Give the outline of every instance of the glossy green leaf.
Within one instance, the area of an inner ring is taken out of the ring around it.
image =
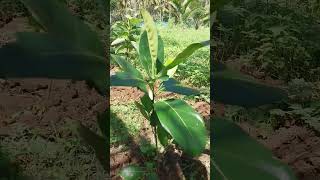
[[[125,72],[117,72],[116,74],[111,76],[110,78],[111,84],[111,86],[124,86],[137,87],[141,89],[142,91],[147,92],[146,83],[146,82],[140,79],[129,73]]]
[[[164,44],[162,39],[160,35],[158,37],[158,55],[157,59],[156,64],[157,73],[160,73],[164,67]]]
[[[129,165],[121,169],[121,171],[119,173],[120,177],[124,180],[139,180],[143,178],[143,176],[144,172],[142,168],[136,165]]]
[[[182,63],[186,62],[188,57],[192,55],[195,51],[201,48],[206,46],[208,42],[206,41],[207,42],[198,43],[194,43],[190,45],[180,53],[179,53],[173,61],[174,62],[170,63],[167,67],[166,65],[166,70],[168,70],[172,68],[173,68],[181,63]]]
[[[144,106],[139,103],[136,101],[135,100],[135,104],[136,106],[144,117],[148,120],[150,119],[149,115],[148,114],[144,108]]]
[[[148,113],[150,113],[153,109],[153,103],[151,99],[149,98],[148,94],[143,94],[145,95],[140,98],[142,104]]]
[[[109,155],[108,151],[109,147],[108,138],[104,138],[98,135],[92,131],[88,128],[84,126],[80,123],[78,123],[78,130],[79,134],[84,140],[84,141],[94,149],[97,157],[105,170],[108,171],[109,165]]]
[[[159,101],[154,104],[154,107],[157,114],[160,122],[163,127],[173,138],[186,153],[192,156],[197,156],[201,154],[205,147],[206,142],[207,138],[207,135],[204,123],[200,115],[190,106],[185,102],[181,100],[167,100],[165,101]]]
[[[140,61],[142,65],[150,77],[151,77],[153,63],[151,59],[150,48],[146,30],[141,35],[139,45],[139,53]],[[163,64],[164,60],[164,46],[162,38],[159,35],[158,37],[158,57],[157,57],[155,67],[158,73],[161,71],[164,66]]]
[[[163,82],[163,86],[166,91],[172,92],[184,95],[197,95],[201,93],[197,90],[190,88],[182,86],[178,81],[172,78],[171,78],[168,80]]]
[[[211,90],[215,101],[220,102],[225,104],[236,105],[247,107],[254,107],[266,104],[268,104],[283,100],[287,97],[287,93],[282,89],[270,86],[257,82],[252,78],[233,71],[225,70],[226,71],[221,71],[213,73],[213,87]]]
[[[230,121],[216,117],[213,121],[213,129],[211,137],[215,143],[211,145],[213,151],[211,163],[211,167],[213,167],[213,172],[211,172],[211,179],[232,180],[254,179],[265,180],[296,180],[292,171],[278,159],[274,158],[272,152],[267,149],[249,136],[236,125]]]
[[[143,80],[143,77],[139,71],[128,62],[129,61],[119,56],[115,55],[111,55],[112,59],[120,66],[121,70],[123,70],[125,72],[129,73],[133,75],[137,78]]]
[[[95,54],[102,56],[105,54],[103,45],[98,35],[91,30],[87,25],[82,22],[77,18],[71,14],[66,6],[58,1],[54,0],[38,1],[40,0],[21,0],[24,4],[32,14],[37,21],[45,28],[45,31],[60,39],[66,40],[82,48],[86,51],[89,51]]]
[[[141,9],[141,13],[144,21],[145,27],[147,34],[148,41],[152,64],[151,66],[152,68],[151,73],[152,77],[154,77],[156,73],[156,63],[158,56],[158,34],[155,23],[154,22],[152,17],[149,13],[149,12],[143,9],[142,11]]]
[[[17,44],[10,44],[0,48],[0,78],[22,78],[20,77],[28,78],[42,77],[51,78],[62,79],[85,80],[94,84],[98,91],[102,94],[106,94],[108,80],[105,61],[98,56],[85,52],[68,50],[64,51],[56,51],[55,47],[48,47],[48,51],[45,51],[45,48],[39,48],[39,52],[30,52],[29,48],[26,49]]]
[[[159,142],[160,142],[162,146],[166,147],[168,144],[169,138],[170,136],[167,131],[163,128],[161,124],[160,123],[157,127],[157,136],[159,140]]]
[[[140,61],[145,70],[149,76],[150,78],[152,74],[152,64],[151,55],[150,53],[148,40],[147,33],[145,30],[141,35],[139,45],[139,53]]]

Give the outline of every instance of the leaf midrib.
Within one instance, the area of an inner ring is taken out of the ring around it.
[[[183,119],[173,107],[168,103],[164,101],[163,102],[169,106],[177,115],[181,120],[183,124],[186,128],[191,137],[194,139],[194,135],[193,137],[192,134],[189,130],[189,129],[182,119]]]

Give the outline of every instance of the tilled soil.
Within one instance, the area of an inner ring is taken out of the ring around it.
[[[239,124],[246,132],[263,144],[272,151],[274,155],[282,161],[287,164],[292,168],[299,180],[318,180],[320,176],[320,137],[316,135],[314,131],[306,127],[298,126],[294,124],[286,127],[283,127],[273,132],[272,134],[264,133],[262,129],[256,128],[244,122]]]
[[[286,122],[284,127],[280,128],[271,133],[267,132],[263,128],[258,128],[246,122],[241,122],[237,124],[252,137],[257,140],[272,151],[274,155],[280,159],[281,161],[290,166],[296,175],[299,180],[320,180],[320,133],[300,124],[299,125],[292,121],[293,122]],[[274,80],[270,78],[255,72],[251,72],[244,68],[238,68],[243,66],[237,61],[232,61],[228,63],[229,68],[235,69],[241,71],[254,77],[262,83],[272,85],[279,86],[283,86],[284,82],[279,80]],[[219,110],[214,114],[224,115],[224,105],[220,104],[217,104],[212,107]]]
[[[43,135],[45,136],[52,133],[51,123],[63,125],[67,120],[78,120],[87,125],[94,126],[95,124],[97,114],[103,112],[106,108],[106,100],[96,92],[88,88],[84,82],[80,82],[74,83],[70,81],[66,80],[31,79],[30,79],[18,79],[14,80],[1,80],[0,87],[0,117],[1,135],[9,135],[10,130],[10,128],[13,124],[18,123],[24,124],[29,128],[36,128],[41,129]],[[51,84],[51,89],[49,88]]]

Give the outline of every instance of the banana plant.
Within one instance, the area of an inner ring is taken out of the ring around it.
[[[45,32],[44,33],[26,32],[17,33],[17,40],[0,48],[0,78],[48,78],[61,79],[84,80],[91,86],[95,88],[102,96],[106,96],[108,88],[109,80],[107,70],[107,59],[105,56],[105,49],[97,33],[92,31],[86,24],[72,15],[64,4],[56,0],[48,0],[44,1],[34,0],[21,0],[33,17],[41,26]],[[87,141],[95,150],[97,156],[106,171],[109,166],[108,140],[107,135],[108,113],[104,113],[98,117],[98,123],[103,135],[99,135],[86,127],[79,123],[78,126],[79,133],[83,139]],[[108,8],[105,5],[101,0],[101,5],[104,5],[102,9]]]
[[[184,95],[194,95],[199,94],[199,91],[183,86],[176,80],[172,76],[179,64],[187,61],[189,56],[198,49],[206,46],[208,42],[198,43],[192,44],[180,53],[172,60],[164,60],[164,45],[161,37],[158,33],[152,17],[146,10],[142,10],[141,13],[144,20],[145,30],[140,36],[139,49],[139,56],[140,62],[145,72],[145,76],[122,57],[113,55],[112,58],[119,66],[121,70],[111,77],[111,86],[130,86],[139,88],[145,94],[140,98],[140,102],[135,102],[135,104],[142,114],[150,123],[153,128],[157,147],[157,138],[165,148],[172,140],[187,154],[191,156],[197,156],[201,154],[205,147],[207,139],[207,135],[204,122],[200,115],[190,106],[185,101],[178,99],[159,99],[158,96],[162,91],[168,91]]]
[[[190,7],[191,3],[195,0],[170,0],[169,3],[172,8],[173,8],[174,16],[176,17],[176,21],[178,21],[179,19],[180,23],[181,23],[190,16],[190,15],[196,8],[195,9],[191,9]]]

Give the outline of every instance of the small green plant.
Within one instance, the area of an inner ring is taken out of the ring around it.
[[[112,56],[113,60],[120,66],[122,72],[118,72],[111,77],[111,86],[130,86],[137,87],[146,94],[140,98],[140,102],[134,102],[142,114],[150,123],[153,128],[156,142],[156,147],[158,147],[158,139],[165,148],[172,138],[184,152],[192,156],[198,156],[205,148],[207,137],[205,126],[201,116],[190,106],[182,100],[176,99],[163,100],[157,98],[160,93],[164,91],[169,91],[185,95],[192,95],[199,94],[198,91],[190,88],[184,87],[176,80],[172,77],[179,64],[185,62],[190,55],[196,50],[205,46],[205,43],[196,43],[192,44],[179,54],[175,59],[164,61],[164,46],[161,37],[158,33],[154,22],[151,16],[146,10],[141,10],[145,25],[145,31],[141,34],[139,46],[139,51],[140,61],[145,71],[145,77],[127,61],[121,57],[116,55]]]
[[[135,58],[135,54],[133,52],[134,49],[138,49],[136,43],[140,34],[140,26],[139,26],[142,21],[141,19],[132,17],[128,15],[126,15],[126,19],[122,21],[117,21],[111,28],[112,32],[111,33],[111,38],[112,42],[111,45],[113,49],[114,47],[114,54],[121,55],[125,55],[128,59],[132,59]]]

